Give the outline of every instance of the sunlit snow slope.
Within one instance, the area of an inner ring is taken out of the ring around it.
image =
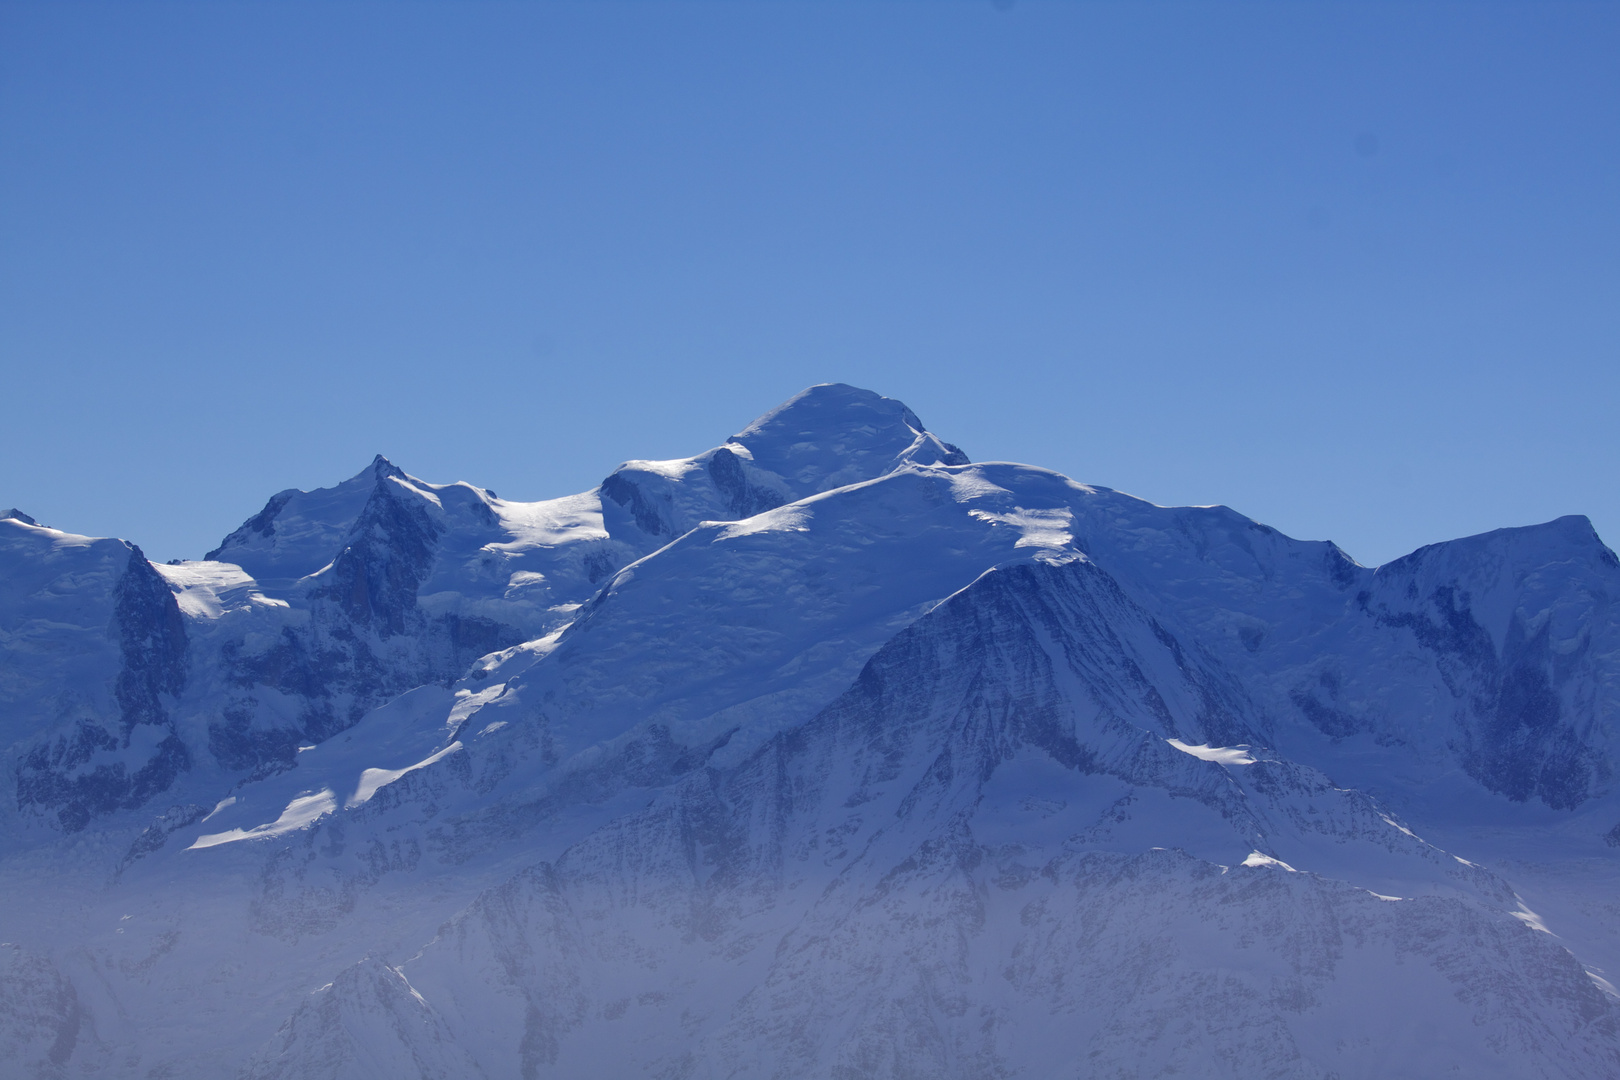
[[[0,817],[0,1047],[22,1075],[46,1077],[1436,1077],[1620,1076],[1620,1001],[1604,972],[1620,972],[1619,565],[1582,517],[1455,540],[1370,570],[1326,542],[1297,542],[1223,507],[1167,508],[1022,464],[973,464],[898,402],[844,385],[814,386],[703,455],[624,464],[592,492],[534,504],[414,478],[382,458],[333,489],[281,492],[203,561],[153,567],[130,544],[49,530],[16,511],[0,519]]]

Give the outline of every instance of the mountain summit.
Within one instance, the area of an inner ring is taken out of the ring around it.
[[[314,573],[332,561],[372,494],[387,479],[403,479],[406,475],[379,453],[367,468],[335,487],[306,492],[291,488],[274,495],[260,512],[223,540],[205,559],[235,563],[261,582],[284,584]]]
[[[1380,568],[1359,567],[1331,543],[1296,541],[1224,507],[1162,507],[1029,465],[971,462],[897,401],[838,383],[809,388],[714,448],[685,459],[625,462],[589,492],[532,503],[414,477],[383,458],[333,488],[282,491],[204,560],[154,567],[135,546],[0,517],[0,818],[0,1044],[22,1077],[737,1076],[884,1078],[1049,1076],[1606,1078],[1620,1074],[1620,947],[1607,907],[1620,883],[1620,562],[1580,517],[1433,545]]]
[[[726,447],[741,446],[755,466],[779,475],[800,497],[882,476],[903,465],[967,465],[970,461],[961,450],[930,433],[907,405],[846,384],[821,384],[808,389],[762,416],[728,441]]]

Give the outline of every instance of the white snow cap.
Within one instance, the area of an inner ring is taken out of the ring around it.
[[[234,563],[260,582],[284,583],[315,573],[335,556],[378,484],[388,477],[404,478],[406,474],[380,454],[365,469],[335,486],[305,491],[290,488],[273,496],[263,509],[207,554],[204,559]]]
[[[903,402],[839,382],[812,386],[762,416],[728,441],[727,447],[743,446],[755,464],[812,493],[828,490],[882,475],[905,463],[967,465],[970,459],[958,448],[935,437]]]

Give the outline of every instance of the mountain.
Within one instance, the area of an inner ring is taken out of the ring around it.
[[[203,561],[153,567],[131,544],[52,531],[15,512],[0,522],[0,700],[7,782],[0,875],[0,958],[17,990],[0,996],[0,1040],[32,1075],[57,1077],[757,1076],[1607,1077],[1620,1074],[1620,930],[1616,719],[1620,712],[1620,565],[1582,517],[1465,538],[1367,569],[1330,543],[1296,541],[1223,507],[1163,507],[1027,465],[972,462],[898,402],[844,385],[815,386],[696,458],[627,462],[590,493],[530,504],[412,477],[384,459],[328,490],[281,492]]]

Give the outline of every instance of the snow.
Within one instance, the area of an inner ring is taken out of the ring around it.
[[[1417,835],[1408,828],[1387,815],[1381,815],[1382,820],[1391,827],[1414,839],[1420,839]],[[1459,859],[1457,860],[1465,865],[1473,865],[1464,860]]]
[[[166,580],[175,593],[178,605],[187,616],[200,620],[217,620],[236,610],[255,607],[288,609],[291,605],[284,599],[265,595],[259,583],[238,566],[222,562],[197,561],[178,564],[152,564],[154,569]]]
[[[1063,507],[1045,510],[1029,510],[1016,506],[1012,512],[999,514],[976,510],[969,512],[978,520],[1011,526],[1019,531],[1020,535],[1014,547],[1064,548],[1073,543],[1073,537],[1069,529],[1074,517],[1072,510]]]
[[[395,476],[390,476],[383,479],[383,483],[396,485],[401,489],[427,501],[436,509],[442,513],[445,509],[444,501],[440,496],[436,486],[417,482],[415,478]],[[464,483],[457,483],[446,487],[460,488],[482,500],[482,492]]]
[[[462,743],[456,740],[443,749],[416,763],[397,769],[368,768],[363,771],[356,791],[345,803],[345,809],[352,809],[366,803],[383,787],[414,771],[425,768],[462,749]]]
[[[337,809],[336,796],[329,788],[293,799],[274,822],[247,829],[236,828],[224,832],[199,836],[187,850],[201,850],[243,840],[266,839],[305,829]]]
[[[1373,571],[1221,508],[1166,508],[1018,463],[970,464],[894,400],[835,384],[811,389],[706,453],[667,462],[628,461],[603,488],[560,499],[514,503],[467,484],[428,484],[381,460],[335,488],[282,493],[211,561],[158,568],[187,630],[187,684],[161,697],[166,721],[122,726],[117,688],[131,686],[114,607],[131,546],[0,520],[0,720],[9,786],[31,748],[58,753],[82,720],[129,741],[73,759],[52,778],[81,781],[103,764],[137,769],[172,730],[193,765],[137,808],[104,810],[75,835],[1,800],[0,918],[30,956],[0,955],[0,1045],[51,1047],[69,1019],[45,1006],[75,1000],[84,1020],[68,1074],[87,1078],[357,1075],[704,1075],[1059,1075],[1082,1050],[1098,1075],[1372,1075],[1615,1076],[1620,1002],[1600,972],[1620,959],[1610,830],[1620,798],[1594,785],[1574,810],[1489,787],[1455,748],[1488,737],[1473,702],[1502,700],[1493,671],[1548,671],[1547,725],[1604,769],[1614,761],[1620,579],[1581,519],[1456,541]],[[403,630],[336,621],[317,590],[373,498],[392,500],[427,523]],[[283,753],[259,774],[229,763],[230,717]],[[422,629],[435,618],[472,640],[486,623],[506,628],[476,660]],[[1510,760],[1551,776],[1557,757],[1535,745]],[[364,702],[356,688],[378,670],[400,680]],[[337,640],[355,648],[301,660]]]
[[[1552,933],[1541,916],[1532,911],[1520,899],[1517,910],[1510,912],[1512,916],[1538,932],[1550,934]]]
[[[689,473],[702,466],[695,460],[691,458],[655,461],[638,459],[626,461],[620,466],[620,470],[628,470],[649,472],[670,480],[681,480]],[[728,444],[728,449],[735,449],[733,444]]]
[[[608,538],[603,523],[600,499],[592,492],[557,499],[528,503],[494,499],[491,505],[502,527],[513,539],[488,545],[490,550],[517,553],[536,548],[546,549],[577,541]]]
[[[455,693],[455,704],[446,717],[444,726],[447,732],[453,733],[461,729],[471,715],[487,704],[501,697],[507,690],[507,683],[499,682],[476,691],[465,687],[457,689]]]
[[[951,495],[959,502],[968,502],[976,499],[994,496],[1012,496],[1013,492],[988,480],[981,469],[966,469],[953,473],[950,480]]]
[[[1164,741],[1177,750],[1203,760],[1225,765],[1252,765],[1258,760],[1251,755],[1251,747],[1245,745],[1226,747],[1214,747],[1207,745],[1191,745],[1175,738],[1168,738]]]
[[[378,481],[393,467],[380,457],[359,474],[331,488],[308,491],[287,490],[272,498],[272,506],[279,500],[281,507],[273,520],[273,532],[268,533],[246,526],[231,535],[214,554],[223,561],[235,564],[268,588],[279,588],[318,571],[331,562]]]
[[[808,522],[813,518],[813,508],[803,505],[792,505],[769,511],[732,523],[721,524],[714,535],[714,542],[774,532],[808,531]]]

